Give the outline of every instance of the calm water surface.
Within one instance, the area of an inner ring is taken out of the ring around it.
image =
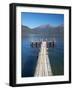
[[[37,47],[33,48],[32,48],[30,44],[31,44],[32,41],[38,41],[43,39],[44,41],[47,37],[47,40],[50,40],[52,38],[47,35],[45,37],[44,35],[30,34],[32,35],[28,35],[23,38],[22,37],[21,49],[22,47],[21,51],[22,55],[21,53],[22,57],[22,66],[21,64],[22,68],[21,69],[22,73],[22,77],[33,77],[34,75],[35,70],[37,62],[39,52],[40,48],[35,48]],[[63,75],[64,73],[64,43],[62,38],[58,37],[54,38],[56,39],[56,43],[54,48],[49,48],[48,51],[48,55],[50,59],[51,66],[53,74],[54,75]]]

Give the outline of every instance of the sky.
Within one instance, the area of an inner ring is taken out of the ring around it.
[[[29,27],[30,28],[34,28],[39,26],[42,25],[50,24],[52,26],[57,26],[63,24],[64,24],[64,15],[62,14],[52,14],[38,13],[32,13],[26,12],[22,12],[21,15],[21,24]]]

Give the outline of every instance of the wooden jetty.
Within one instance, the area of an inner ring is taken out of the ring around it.
[[[38,48],[42,46],[41,45],[42,41],[33,41],[35,42],[31,42],[31,45],[33,48],[36,47]],[[47,47],[51,47],[54,48],[55,46],[55,42],[57,41],[53,40],[47,41],[46,39],[46,43]]]
[[[44,76],[52,76],[53,75],[52,72],[50,63],[48,55],[48,51],[46,50],[48,50],[47,46],[47,42],[46,41],[42,41],[39,54],[36,68],[34,76],[36,77],[39,76],[37,77]]]

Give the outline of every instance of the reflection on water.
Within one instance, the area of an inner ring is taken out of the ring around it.
[[[47,35],[45,36],[41,35],[33,34],[30,35],[28,35],[23,38],[22,39],[21,47],[22,49],[21,48],[22,62],[22,66],[21,64],[22,68],[21,67],[22,71],[22,77],[30,77],[34,76],[34,74],[37,62],[39,52],[40,48],[36,48],[35,46],[35,48],[31,47],[30,43],[33,41],[37,41],[41,40],[39,41],[43,40],[41,39],[46,40],[46,37],[48,41],[52,38]],[[56,38],[56,43],[55,48],[49,48],[48,51],[48,55],[50,59],[51,66],[53,74],[54,75],[63,75],[64,73],[64,43],[62,38],[58,37],[58,39],[56,36],[55,40]]]

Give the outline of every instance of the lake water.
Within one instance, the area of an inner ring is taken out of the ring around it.
[[[21,73],[22,77],[33,77],[34,75],[35,70],[36,66],[39,53],[40,49],[41,48],[34,47],[36,48],[31,47],[31,45],[30,45],[32,41],[38,41],[44,39],[42,40],[46,40],[47,38],[48,41],[52,38],[47,35],[43,35],[31,34],[32,35],[27,35],[23,37],[25,38],[22,38],[21,48],[22,62],[22,66],[21,64],[22,68],[21,66],[22,75]],[[51,66],[53,74],[54,75],[64,75],[64,42],[63,38],[61,38],[57,36],[56,38],[55,36],[56,41],[55,46],[54,48],[49,48],[48,51],[49,52],[48,55],[50,59]]]

